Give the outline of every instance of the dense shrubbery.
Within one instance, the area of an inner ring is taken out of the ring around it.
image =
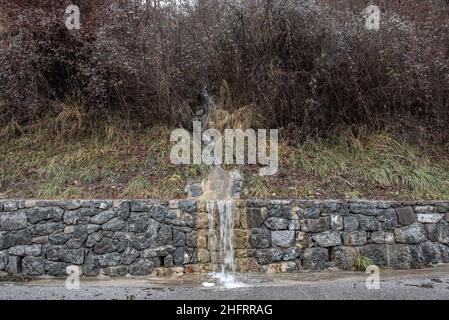
[[[364,29],[365,18],[360,14],[367,1],[348,1],[354,6],[343,6],[347,1],[313,4],[309,1],[291,0],[202,0],[193,5],[183,4],[176,9],[172,6],[140,5],[141,1],[72,1],[80,6],[83,20],[81,30],[67,30],[64,25],[64,11],[68,2],[63,0],[8,1],[2,1],[4,33],[0,45],[0,124],[14,122],[22,126],[33,125],[43,118],[53,117],[74,107],[91,126],[117,117],[144,125],[160,122],[179,125],[189,121],[196,105],[198,92],[206,85],[214,95],[219,95],[224,79],[232,99],[223,99],[224,107],[231,110],[250,104],[256,105],[264,117],[267,126],[291,128],[304,134],[323,134],[342,126],[363,125],[376,129],[401,116],[411,116],[433,125],[448,120],[449,62],[449,24],[440,18],[448,8],[444,3],[434,4],[432,0],[419,1],[428,10],[424,14],[418,6],[395,6],[393,1],[378,1],[383,12],[379,32]]]

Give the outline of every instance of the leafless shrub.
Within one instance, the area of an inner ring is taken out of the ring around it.
[[[65,28],[62,17],[67,1],[8,1],[4,7],[7,30],[0,43],[0,124],[14,119],[24,126],[56,111],[50,108],[52,101],[59,101],[67,107],[69,100],[86,109],[79,111],[95,123],[107,121],[117,112],[133,123],[147,126],[159,122],[181,125],[190,120],[197,103],[197,94],[206,85],[213,94],[219,95],[224,82],[229,95],[224,105],[231,113],[243,106],[254,105],[268,126],[289,128],[297,135],[324,134],[343,126],[366,126],[372,129],[384,127],[385,123],[403,116],[412,116],[426,124],[444,123],[448,118],[449,63],[447,5],[428,0],[407,6],[398,1],[377,1],[383,12],[380,31],[365,30],[362,12],[369,2],[362,0],[345,1],[259,0],[213,0],[170,2],[149,1],[145,6],[139,1],[73,1],[82,8],[83,24],[80,31],[70,31]]]

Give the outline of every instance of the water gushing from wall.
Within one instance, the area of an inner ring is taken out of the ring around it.
[[[211,263],[212,265],[216,265],[218,264],[217,249],[217,245],[218,243],[215,222],[215,201],[207,201],[206,204],[207,205],[208,221],[209,232],[208,237],[208,245],[211,257]]]
[[[235,281],[233,273],[235,272],[234,255],[234,199],[239,198],[241,183],[241,175],[236,171],[230,172],[224,169],[219,165],[211,165],[208,177],[202,184],[203,193],[199,199],[206,202],[208,216],[209,238],[208,243],[212,266],[218,266],[212,270],[219,271],[213,274],[219,283],[227,287],[234,287],[242,285]],[[203,124],[207,124],[210,112],[215,109],[215,105],[204,89],[202,94],[205,100],[204,115],[201,120]],[[207,145],[213,150],[216,143],[222,143],[222,141],[216,141],[211,137],[205,135],[202,140],[202,144]],[[217,154],[213,155],[219,159],[223,155]],[[216,234],[218,229],[219,238]],[[219,163],[219,161],[214,161],[214,163]]]
[[[209,238],[208,245],[211,256],[211,264],[216,272],[211,275],[219,282],[226,287],[234,287],[242,285],[235,281],[234,272],[235,272],[234,253],[234,232],[235,204],[232,191],[234,182],[237,175],[224,170],[220,167],[212,167],[208,178],[203,184],[204,192],[201,200],[206,201],[207,212],[208,216]]]
[[[234,258],[234,249],[233,245],[234,235],[234,203],[231,199],[227,201],[217,201],[219,215],[220,219],[220,245],[222,258],[221,269],[222,273],[235,271]]]

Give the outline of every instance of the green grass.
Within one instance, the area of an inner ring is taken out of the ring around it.
[[[155,127],[137,132],[109,124],[92,134],[76,134],[75,129],[63,129],[62,138],[43,126],[27,132],[17,128],[15,137],[8,137],[0,141],[0,197],[39,198],[119,198],[124,197],[147,198],[186,198],[185,187],[188,182],[199,182],[208,174],[208,167],[204,165],[176,166],[169,162],[170,146],[169,138],[171,130],[165,127]],[[280,169],[277,175],[269,177],[259,177],[257,167],[246,166],[242,169],[244,180],[244,198],[345,198],[349,199],[370,198],[403,199],[449,199],[449,159],[439,146],[433,146],[434,150],[439,150],[440,157],[436,158],[412,145],[397,142],[384,132],[358,139],[348,134],[337,135],[331,138],[310,140],[298,148],[280,144]],[[13,135],[12,125],[3,131]]]
[[[0,196],[7,197],[42,198],[50,199],[57,198],[130,197],[167,198],[184,196],[184,187],[188,180],[197,179],[205,170],[199,166],[182,167],[171,165],[169,161],[170,145],[169,139],[170,129],[162,127],[155,127],[138,133],[126,130],[121,131],[110,126],[98,133],[81,136],[74,134],[64,139],[56,139],[46,130],[38,130],[0,141],[0,148],[6,152],[0,153]]]
[[[129,196],[131,196],[137,198],[144,198],[150,194],[151,185],[148,180],[147,178],[142,175],[139,175],[135,177],[131,179],[131,180],[127,185],[124,191],[124,195]]]
[[[370,258],[363,256],[358,255],[355,262],[355,266],[356,270],[362,271],[366,271],[366,269],[370,266],[374,265],[373,261]]]
[[[254,198],[260,198],[269,197],[270,195],[270,189],[267,181],[264,177],[256,175],[254,175],[250,177],[249,186],[249,196],[253,197]]]
[[[432,161],[427,155],[422,153],[415,147],[404,143],[400,143],[391,138],[388,134],[382,133],[361,140],[342,135],[332,139],[309,142],[294,152],[291,156],[295,167],[310,173],[318,177],[329,178],[337,178],[348,184],[351,190],[347,192],[350,198],[357,198],[364,195],[361,191],[354,188],[354,184],[350,182],[355,180],[374,187],[387,190],[389,196],[398,196],[403,195],[412,198],[449,198],[449,171],[445,162]]]

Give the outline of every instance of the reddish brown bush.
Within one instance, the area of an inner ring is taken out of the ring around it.
[[[256,104],[269,126],[294,128],[305,134],[324,134],[339,127],[364,124],[372,128],[380,128],[387,122],[402,116],[411,116],[433,125],[448,119],[449,26],[442,17],[447,17],[447,4],[426,1],[426,12],[421,5],[406,5],[400,1],[378,1],[382,13],[381,28],[377,32],[364,29],[365,18],[361,14],[368,1],[360,0],[333,2],[319,0],[316,5],[309,1],[287,0],[203,0],[191,5],[187,1],[179,6],[154,4],[141,5],[139,1],[73,1],[80,6],[83,20],[81,31],[69,31],[64,26],[63,14],[67,1],[8,1],[5,5],[6,33],[0,42],[0,124],[15,118],[25,125],[59,110],[48,110],[51,101],[75,100],[84,107],[90,119],[103,122],[117,113],[134,123],[151,124],[161,122],[178,125],[190,121],[192,112],[198,102],[197,94],[205,85],[217,96],[224,79],[229,86],[233,104],[224,106],[231,109],[250,104]]]

